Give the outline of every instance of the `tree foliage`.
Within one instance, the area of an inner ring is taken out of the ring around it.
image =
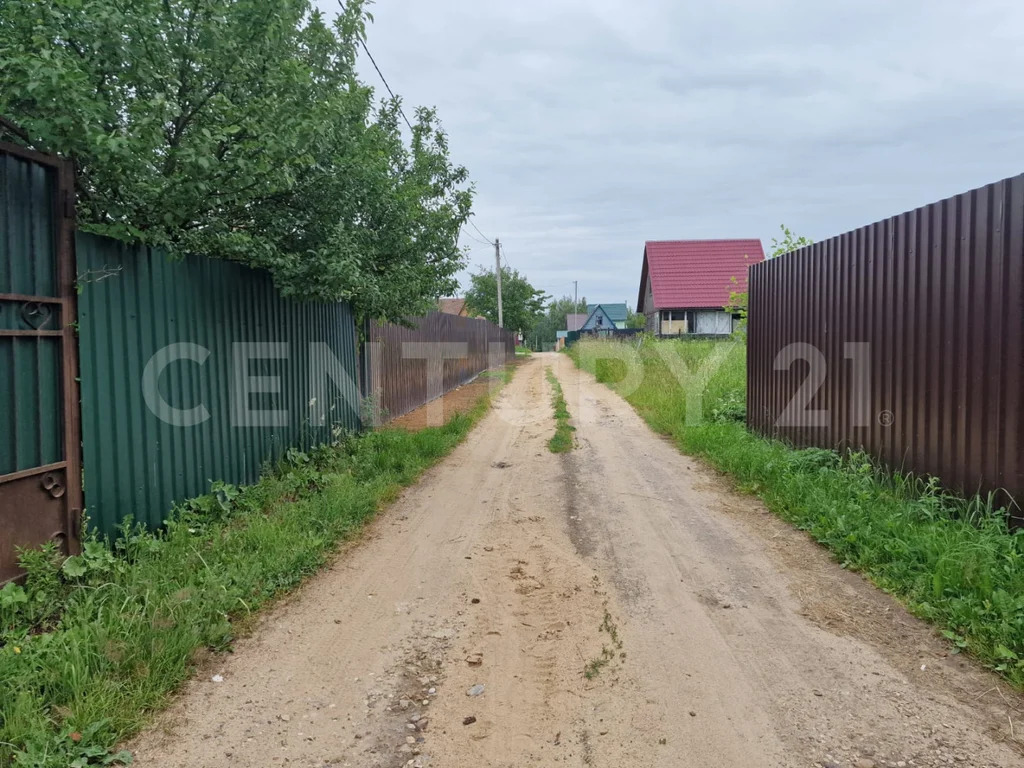
[[[627,316],[625,328],[629,329],[642,329],[646,327],[646,316],[642,314],[635,312],[631,307],[627,305]]]
[[[770,252],[766,255],[766,259],[772,259],[813,244],[813,240],[805,237],[796,235],[784,225],[779,225],[783,235],[781,239],[773,237]],[[749,292],[745,291],[731,291],[729,301],[724,309],[740,317],[736,332],[741,334],[745,332],[747,324]],[[734,284],[739,284],[739,279],[735,276],[731,278]]]
[[[548,298],[541,290],[534,288],[518,271],[502,266],[502,293],[503,323],[505,328],[527,334],[533,329],[543,312],[545,303]],[[472,313],[479,314],[494,323],[498,323],[497,300],[497,284],[495,270],[481,270],[471,276],[471,285],[466,294],[466,308]]]
[[[417,109],[408,142],[399,130],[400,104],[392,99],[375,108],[372,90],[355,77],[356,52],[370,17],[362,0],[348,0],[338,17],[330,21],[305,0],[64,0],[4,0],[0,17],[0,112],[20,124],[35,148],[67,155],[76,161],[80,226],[90,231],[167,247],[175,254],[195,252],[269,269],[284,294],[325,300],[350,299],[359,311],[387,319],[426,310],[435,297],[453,292],[464,259],[455,241],[472,205],[466,170],[450,162],[446,138],[432,109]]]
[[[549,349],[555,344],[558,330],[566,330],[566,314],[586,314],[587,303],[585,298],[576,302],[569,296],[564,296],[558,299],[553,299],[548,305],[544,313],[538,320],[526,342],[536,351],[542,350],[546,344]]]

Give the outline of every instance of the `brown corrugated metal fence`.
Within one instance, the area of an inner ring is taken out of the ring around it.
[[[864,449],[894,469],[938,476],[945,485],[964,493],[1003,491],[1016,501],[1015,517],[1024,498],[1024,411],[1020,405],[1024,378],[1024,174],[899,215],[750,268],[748,356],[748,424],[753,430],[803,446]]]
[[[512,360],[515,354],[515,335],[486,320],[433,312],[423,317],[408,319],[413,328],[390,324],[371,324],[366,352],[369,383],[364,389],[379,420],[387,420],[404,414],[471,380],[485,370],[502,365]]]

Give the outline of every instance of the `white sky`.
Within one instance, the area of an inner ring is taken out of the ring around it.
[[[1024,4],[1016,0],[860,0],[856,2],[721,0],[698,2],[671,0],[378,0],[367,45],[408,111],[419,105],[435,105],[450,137],[452,160],[467,166],[477,188],[475,222],[489,238],[502,238],[510,265],[524,272],[535,285],[556,296],[571,293],[574,278],[591,301],[636,301],[643,244],[646,239],[760,237],[766,248],[781,223],[816,240],[1024,171]],[[467,237],[472,263],[493,265],[493,250]],[[360,60],[361,78],[385,92],[368,61]],[[320,0],[321,8],[333,15],[336,5]]]

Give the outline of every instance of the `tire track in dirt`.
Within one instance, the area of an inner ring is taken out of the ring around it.
[[[524,364],[469,439],[382,514],[359,542],[345,548],[332,566],[261,621],[251,638],[239,642],[234,654],[215,661],[190,683],[159,721],[131,744],[139,766],[282,766],[525,765],[567,760],[576,764],[623,765],[629,754],[621,750],[611,762],[588,755],[585,739],[601,731],[600,712],[588,703],[588,691],[615,684],[586,682],[582,673],[586,661],[601,654],[600,626],[608,597],[593,569],[577,558],[565,527],[560,466],[545,447],[553,431],[549,386],[539,361]],[[466,690],[477,683],[486,686],[482,696],[467,697]],[[483,663],[471,667],[466,658],[480,652]],[[223,676],[223,683],[210,682],[214,672]]]
[[[664,711],[678,701],[705,730],[687,729],[687,718],[678,718],[683,743],[710,764],[739,764],[729,750],[746,744],[747,764],[761,765],[910,766],[968,765],[987,766],[1022,765],[1017,744],[1009,749],[1008,713],[1015,717],[1022,698],[1014,694],[989,711],[979,711],[978,696],[1000,681],[964,660],[942,666],[943,680],[933,673],[914,675],[923,647],[936,651],[935,632],[869,584],[840,570],[816,544],[768,514],[755,500],[733,494],[719,477],[654,434],[619,396],[577,369],[563,356],[554,363],[576,422],[582,448],[574,459],[577,506],[596,512],[582,517],[579,551],[601,553],[587,557],[615,584],[630,624],[645,626],[634,648],[638,674],[661,693]],[[884,613],[900,616],[901,632],[850,632],[849,609],[884,605]],[[929,654],[926,670],[937,658]]]
[[[808,539],[766,514],[758,502],[730,493],[720,479],[652,433],[621,398],[576,370],[564,355],[536,355],[523,365],[466,442],[380,515],[361,540],[343,549],[333,565],[265,618],[231,656],[211,662],[149,731],[132,743],[139,766],[478,767],[817,766],[897,768],[1021,765],[996,722],[1007,714],[985,691],[995,678],[964,662],[938,664],[941,674],[914,673],[932,632],[875,589],[839,569]],[[546,370],[550,366],[560,379],[579,438],[576,450],[555,457],[545,446],[554,428]],[[597,658],[606,662],[590,680],[583,670]],[[848,611],[868,611],[873,618],[856,623]],[[482,696],[466,695],[475,685],[484,685]]]

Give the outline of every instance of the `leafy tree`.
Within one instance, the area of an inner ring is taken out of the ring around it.
[[[546,345],[550,348],[556,342],[558,330],[566,330],[566,314],[585,314],[587,305],[585,297],[576,303],[569,295],[561,298],[552,300],[548,305],[545,312],[538,320],[527,340],[532,348],[539,351]]]
[[[434,297],[452,292],[464,258],[455,241],[472,205],[466,170],[449,161],[447,141],[432,110],[417,109],[408,144],[399,130],[400,103],[392,100],[375,109],[372,89],[359,82],[355,73],[356,49],[372,16],[364,12],[364,0],[349,0],[331,23],[306,0],[133,0],[119,3],[108,0],[4,0],[0,14],[0,112],[18,122],[34,148],[62,153],[76,161],[80,227],[91,231],[166,247],[178,255],[193,251],[269,269],[283,293],[325,300],[348,299],[362,312],[387,319],[427,309]]]
[[[782,239],[772,238],[771,249],[765,260],[772,259],[813,244],[813,240],[805,237],[796,235],[784,225],[780,225],[782,232]],[[723,309],[737,315],[740,319],[735,332],[744,334],[747,326],[749,292],[745,291],[730,291],[729,303]],[[735,276],[731,278],[734,285],[739,285],[739,279]]]
[[[805,237],[796,235],[784,225],[779,225],[782,232],[782,240],[772,237],[771,250],[766,259],[772,259],[799,249],[813,244],[813,240]]]
[[[504,327],[510,330],[523,332],[528,335],[544,311],[544,304],[549,297],[540,290],[533,287],[518,271],[502,266],[502,302]],[[498,321],[497,304],[497,286],[495,270],[482,270],[471,276],[471,286],[466,295],[466,308],[472,313],[478,314],[495,323]]]
[[[642,329],[646,327],[646,319],[645,315],[635,312],[632,308],[627,305],[627,311],[626,328],[631,329]]]

